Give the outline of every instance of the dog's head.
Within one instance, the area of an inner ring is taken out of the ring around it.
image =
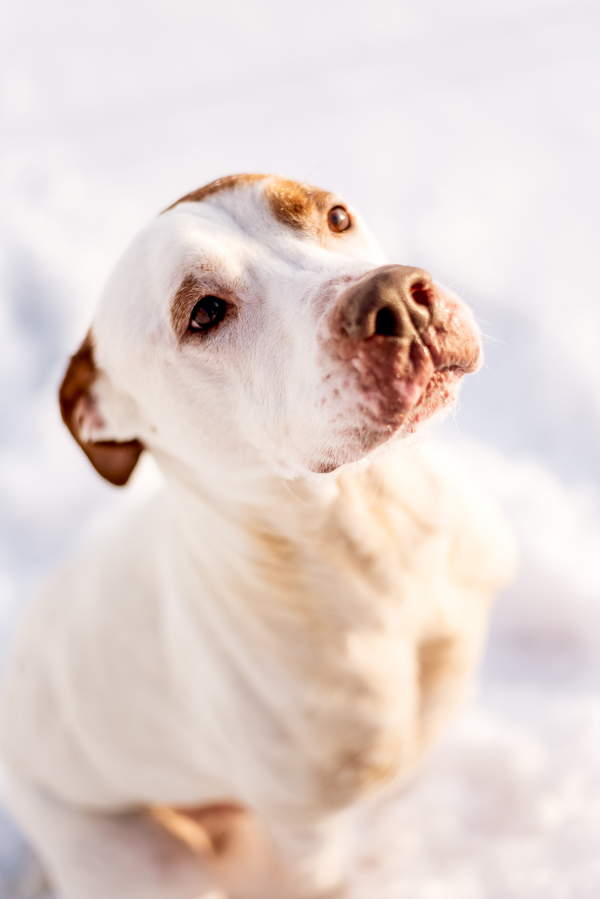
[[[178,201],[135,239],[118,264],[103,295],[92,329],[70,364],[60,391],[63,419],[100,473],[118,485],[126,482],[144,446],[206,475],[220,466],[266,465],[284,474],[327,472],[363,457],[395,436],[405,435],[454,401],[461,376],[479,367],[480,351],[477,329],[466,306],[436,285],[424,270],[388,264],[357,212],[337,195],[273,176],[243,175],[218,180]]]

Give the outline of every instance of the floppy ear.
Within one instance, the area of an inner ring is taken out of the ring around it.
[[[59,398],[62,417],[72,435],[84,451],[94,467],[103,477],[116,486],[122,486],[126,484],[144,448],[142,443],[136,439],[125,442],[94,440],[88,439],[93,432],[103,428],[105,424],[93,393],[93,386],[100,374],[94,362],[92,337],[88,334],[77,353],[71,358],[59,391]]]

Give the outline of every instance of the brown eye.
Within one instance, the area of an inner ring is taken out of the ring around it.
[[[344,207],[340,206],[335,206],[328,212],[328,225],[331,231],[340,233],[347,230],[351,226],[351,221],[348,213]]]
[[[227,303],[218,297],[212,296],[206,296],[199,301],[195,306],[191,314],[189,326],[190,330],[198,330],[205,331],[213,327],[223,319],[227,311]]]

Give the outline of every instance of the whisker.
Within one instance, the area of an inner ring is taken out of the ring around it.
[[[324,160],[316,165],[303,179],[303,183],[309,182],[308,180],[314,173],[319,168],[329,162],[332,157],[329,157]]]

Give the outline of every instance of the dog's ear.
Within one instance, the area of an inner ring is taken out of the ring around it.
[[[123,486],[128,480],[144,448],[142,443],[136,439],[121,442],[114,440],[94,440],[92,435],[100,433],[106,426],[93,389],[101,374],[95,365],[92,339],[89,333],[78,350],[71,358],[59,391],[59,398],[62,417],[72,435],[84,451],[94,467],[103,477],[116,486]]]

